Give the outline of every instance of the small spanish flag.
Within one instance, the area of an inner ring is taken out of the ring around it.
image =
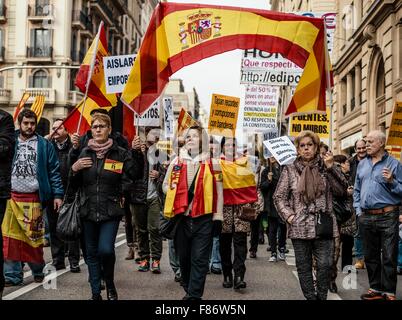
[[[104,169],[115,173],[121,174],[122,172],[123,166],[123,162],[116,161],[116,160],[107,159],[105,160]]]

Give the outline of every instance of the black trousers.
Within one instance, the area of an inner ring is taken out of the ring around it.
[[[280,253],[285,251],[286,241],[287,228],[285,223],[281,223],[279,218],[272,217],[268,217],[268,238],[272,253],[276,253],[279,245],[279,249]],[[278,236],[278,232],[279,230],[279,234]]]
[[[3,239],[1,229],[1,227],[3,220],[6,207],[7,201],[6,199],[0,199],[0,293],[3,291],[4,287],[4,264],[3,245]]]
[[[46,212],[48,219],[49,224],[50,242],[51,251],[53,263],[55,265],[65,265],[65,251],[68,250],[68,259],[71,265],[78,265],[80,258],[80,245],[79,240],[73,241],[64,242],[59,236],[56,231],[58,218],[58,213],[54,211],[53,204],[51,201],[46,208]]]
[[[242,278],[243,280],[246,270],[245,262],[247,255],[247,232],[235,232],[233,233],[221,233],[220,238],[220,252],[221,256],[222,270],[225,277],[231,274],[234,269],[234,275]],[[232,261],[232,244],[233,242],[234,254],[233,263]]]
[[[258,213],[257,219],[253,221],[252,220],[250,224],[251,228],[250,244],[250,248],[249,251],[252,252],[257,252],[259,241],[260,231],[262,228],[261,223],[262,217],[262,213],[260,213],[259,215]]]
[[[175,236],[175,248],[178,256],[183,283],[183,287],[187,294],[187,297],[192,298],[200,299],[203,294],[206,277],[209,270],[209,258],[212,246],[212,215],[208,214],[197,218],[193,218],[185,216],[179,222]]]
[[[397,282],[397,269],[398,247],[399,237],[398,233],[399,229],[399,212],[396,211],[378,215],[363,214],[358,218],[359,226],[361,229],[363,240],[363,247],[364,257],[371,289],[389,294],[395,294]]]
[[[341,239],[341,265],[342,271],[347,266],[351,266],[353,263],[353,255],[354,237],[349,235],[341,234],[340,241]]]

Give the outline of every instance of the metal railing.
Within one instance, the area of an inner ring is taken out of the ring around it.
[[[84,60],[85,54],[84,52],[80,50],[81,51],[75,51],[71,52],[71,55],[72,61],[76,62],[80,62],[80,63]]]
[[[76,10],[74,11],[73,12],[73,22],[79,22],[86,26],[86,25],[89,20],[87,15],[81,10]]]
[[[52,58],[53,56],[53,47],[37,47],[33,46],[35,47],[27,47],[27,57],[30,58]]]
[[[53,15],[53,7],[50,5],[30,5],[28,11],[28,16],[31,17],[48,17]]]

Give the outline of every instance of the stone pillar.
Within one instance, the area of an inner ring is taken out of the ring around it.
[[[358,1],[360,0],[354,2],[354,11],[355,9],[354,16],[354,29],[356,30],[359,26],[361,22],[362,18],[362,1]]]
[[[346,98],[347,112],[350,112],[351,110],[351,102],[353,90],[353,88],[352,88],[354,84],[353,83],[352,75],[353,74],[349,73],[347,75],[347,82],[346,89],[347,87]]]
[[[360,107],[361,103],[361,98],[360,100],[362,88],[361,72],[361,68],[360,64],[357,64],[355,67],[355,104],[356,108],[359,107]]]

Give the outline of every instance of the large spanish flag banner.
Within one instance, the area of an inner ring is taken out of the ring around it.
[[[87,93],[90,98],[96,102],[99,107],[103,107],[116,106],[117,102],[117,98],[115,94],[106,94],[106,87],[104,73],[103,57],[109,56],[107,39],[103,22],[101,22],[98,33],[95,39],[92,43],[81,65],[74,84],[79,88],[81,92],[85,93],[87,88],[87,83],[89,83],[88,91]],[[91,63],[94,63],[93,68],[91,68]]]
[[[4,259],[9,260],[38,263],[44,263],[43,254],[44,236],[45,228],[42,209],[39,197],[37,193],[28,194],[12,193],[11,198],[7,203],[4,219],[2,224],[3,244]]]
[[[100,108],[95,101],[88,97],[86,101],[85,108],[84,108],[84,99],[80,101],[76,108],[72,110],[65,120],[63,124],[67,131],[72,134],[77,132],[77,126],[82,113],[82,120],[80,126],[78,130],[79,135],[83,135],[90,129],[91,123],[91,118],[90,114],[92,110]],[[104,107],[108,112],[112,107]]]
[[[251,168],[247,157],[243,157],[231,162],[224,159],[219,160],[222,172],[224,205],[233,205],[251,203],[255,203],[258,199],[255,178],[255,176]]]
[[[161,94],[171,75],[183,67],[212,56],[236,49],[246,49],[255,48],[272,53],[279,53],[305,70],[286,113],[301,112],[307,112],[319,110],[326,112],[326,96],[327,68],[330,64],[327,58],[325,43],[325,28],[323,19],[281,13],[263,10],[212,5],[195,4],[160,3],[155,9],[148,28],[121,98],[124,103],[131,106],[137,113],[142,114]]]

